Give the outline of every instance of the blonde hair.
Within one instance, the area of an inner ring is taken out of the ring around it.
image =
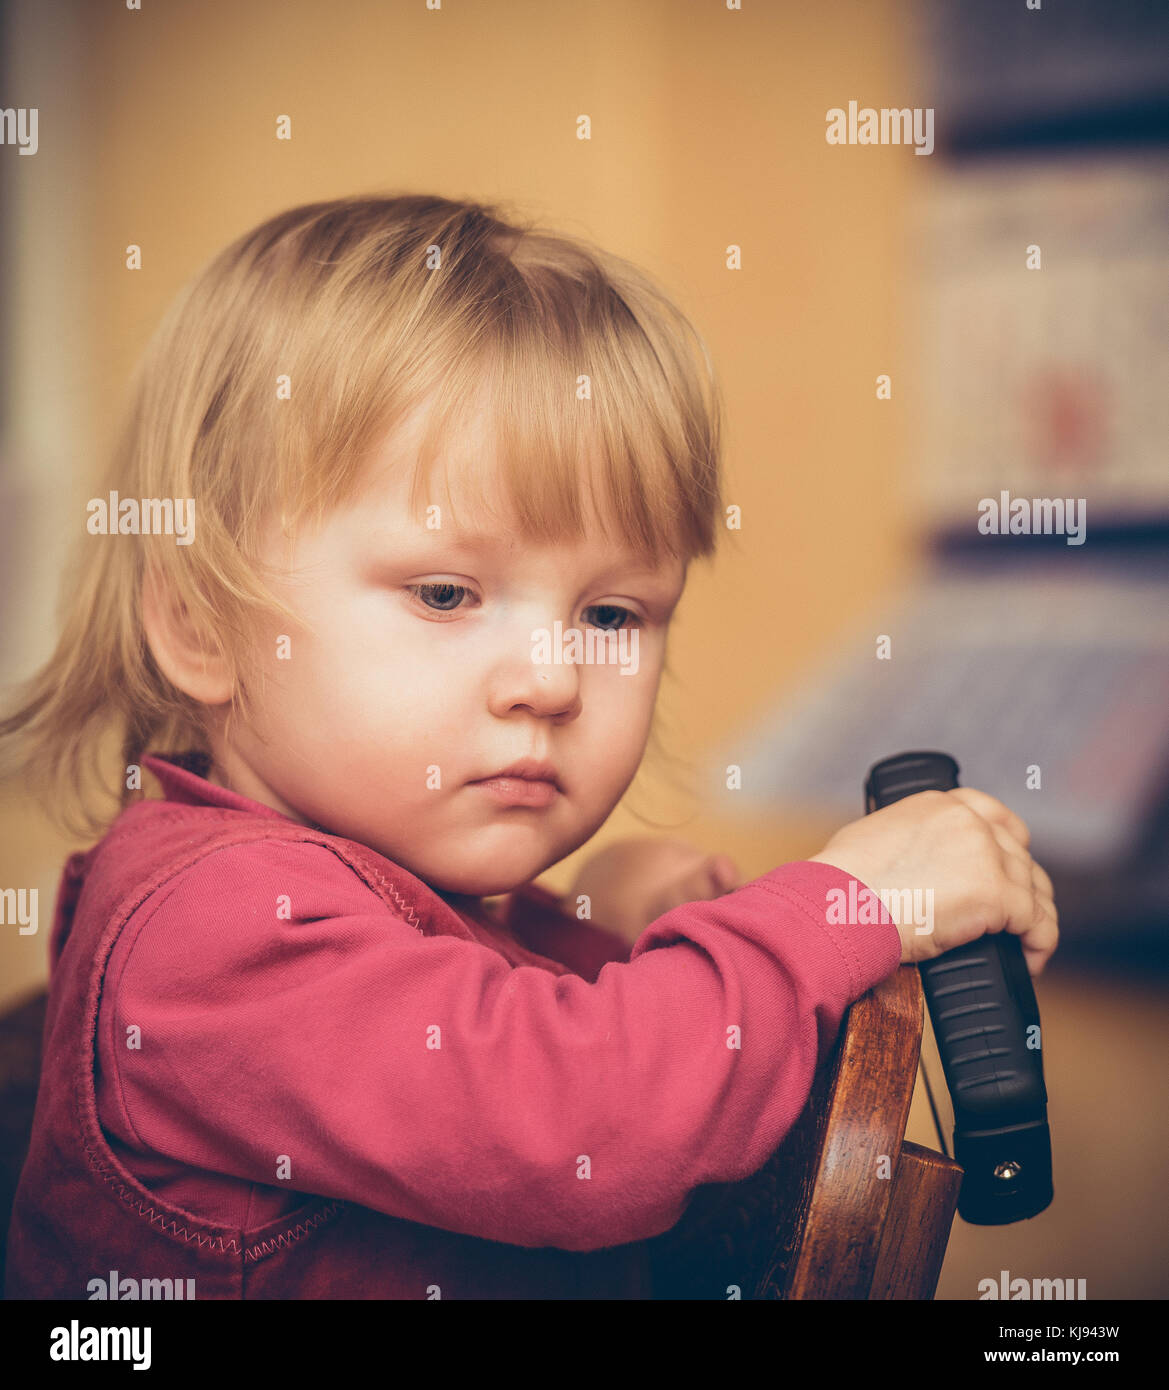
[[[410,494],[417,509],[442,439],[485,399],[504,492],[521,535],[554,540],[583,533],[586,486],[634,552],[685,560],[713,553],[721,508],[719,472],[721,405],[707,348],[685,316],[642,270],[590,243],[503,218],[498,205],[405,194],[355,197],[302,205],[268,219],[220,251],[181,291],[154,333],[134,373],[128,409],[110,461],[107,486],[125,498],[195,498],[197,541],[176,546],[173,537],[139,536],[134,543],[83,536],[58,648],[0,724],[6,770],[22,770],[53,816],[72,833],[98,834],[133,796],[102,777],[103,757],[136,765],[144,752],[207,747],[202,707],[162,677],[143,634],[142,593],[147,573],[180,601],[200,639],[230,653],[238,670],[232,712],[247,708],[239,672],[258,612],[286,611],[263,583],[258,557],[264,525],[277,513],[288,527],[307,517],[318,519],[353,494],[369,452],[418,404],[433,400]]]

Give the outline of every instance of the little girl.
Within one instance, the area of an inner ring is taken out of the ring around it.
[[[621,798],[645,753],[672,618],[692,559],[712,553],[720,515],[718,399],[702,342],[671,302],[631,265],[592,246],[505,221],[492,208],[432,196],[354,198],[299,207],[266,221],[221,252],[179,297],[147,349],[108,482],[109,524],[81,531],[82,569],[58,651],[0,728],[4,743],[50,805],[107,834],[66,865],[50,943],[50,996],[35,1126],[13,1213],[5,1290],[10,1298],[116,1297],[122,1281],[162,1280],[196,1299],[634,1297],[644,1294],[640,1243],[676,1224],[695,1188],[757,1171],[794,1123],[849,1004],[894,969],[993,930],[1019,932],[1035,973],[1056,946],[1050,879],[1027,855],[1027,827],[1002,804],[972,789],[915,796],[844,828],[819,855],[734,888],[726,858],[663,848],[669,864],[607,850],[564,905],[531,881],[591,838]],[[935,930],[830,923],[826,904],[853,879],[871,885],[935,885]],[[590,642],[591,662],[546,643],[590,631],[631,636]],[[167,502],[190,523],[181,539],[159,522]],[[101,769],[116,769],[117,803],[102,799]],[[141,797],[144,769],[163,795]]]

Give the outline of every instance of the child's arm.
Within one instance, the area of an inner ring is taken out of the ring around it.
[[[454,937],[428,937],[393,913],[333,854],[319,846],[266,842],[220,850],[201,859],[148,900],[122,934],[107,971],[99,1031],[102,1123],[126,1143],[247,1180],[343,1198],[407,1220],[511,1244],[586,1250],[648,1238],[673,1226],[697,1185],[737,1179],[759,1169],[797,1118],[847,1005],[898,966],[902,943],[886,912],[875,926],[841,927],[827,922],[826,893],[849,886],[849,875],[827,864],[787,864],[723,897],[676,907],[641,934],[627,963],[605,964],[595,981],[512,965],[489,947]],[[292,919],[277,918],[277,900],[288,897]],[[140,1049],[124,1043],[131,1025],[140,1028]]]

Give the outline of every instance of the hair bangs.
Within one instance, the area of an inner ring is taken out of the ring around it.
[[[435,390],[412,485],[411,504],[417,514],[434,500],[435,465],[446,462],[444,501],[458,525],[459,508],[452,491],[449,464],[456,456],[466,460],[457,492],[481,515],[531,541],[581,540],[594,525],[652,563],[710,553],[714,547],[713,516],[720,502],[711,463],[719,444],[709,427],[710,402],[692,402],[664,366],[650,337],[620,296],[581,293],[581,285],[511,267],[505,293],[496,297],[496,313],[473,343],[454,353]]]

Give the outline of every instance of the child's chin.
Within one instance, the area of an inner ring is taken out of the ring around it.
[[[489,874],[443,875],[439,880],[427,878],[428,885],[438,892],[480,898],[509,894],[534,877],[535,873],[526,875],[502,874],[497,871]]]
[[[438,893],[483,898],[508,894],[529,883],[571,851],[528,835],[521,843],[513,836],[504,837],[497,834],[477,837],[473,830],[459,835],[441,837],[418,854],[403,853],[400,846],[386,856],[407,869]]]
[[[547,867],[546,863],[511,860],[503,862],[497,859],[488,864],[444,865],[442,871],[433,875],[422,875],[429,886],[441,893],[456,894],[481,898],[508,894],[530,881]]]

